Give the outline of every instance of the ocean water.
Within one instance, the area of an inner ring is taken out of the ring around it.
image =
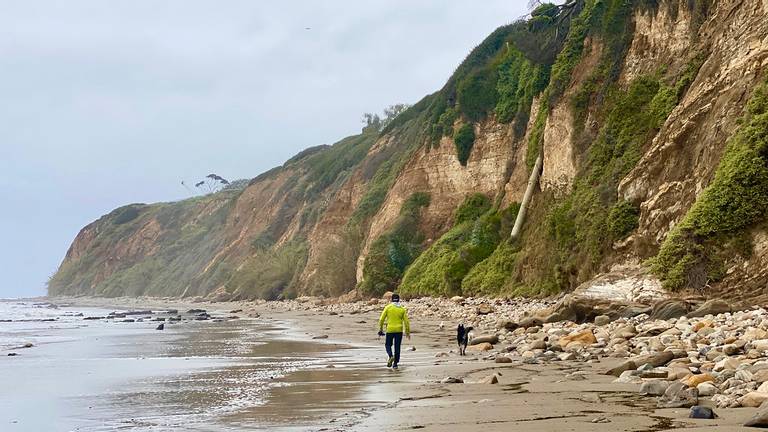
[[[191,319],[156,330],[158,323],[150,319],[169,316],[162,311],[147,315],[127,316],[144,322],[125,322],[121,319],[84,320],[88,317],[104,317],[114,310],[71,306],[56,306],[36,301],[0,300],[0,431],[155,431],[178,430],[212,431],[227,430],[311,430],[342,412],[351,412],[384,403],[371,396],[369,382],[382,378],[380,368],[373,368],[369,361],[371,352],[328,342],[305,340],[292,332],[291,323],[253,319],[195,321]],[[229,314],[209,311],[215,317]]]

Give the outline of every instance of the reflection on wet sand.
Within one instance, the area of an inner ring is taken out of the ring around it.
[[[322,424],[334,417],[383,403],[366,398],[366,387],[386,377],[386,370],[375,368],[365,359],[370,357],[370,349],[361,349],[333,343],[300,340],[287,334],[284,324],[249,321],[231,321],[201,325],[182,330],[179,338],[163,347],[156,346],[145,354],[179,360],[202,357],[225,362],[213,367],[160,378],[155,377],[127,384],[121,391],[110,395],[98,409],[108,420],[104,425],[108,427],[144,429],[183,427],[189,429],[205,425],[204,431],[216,427],[228,430],[263,428],[270,429],[286,425],[295,431],[305,426]]]

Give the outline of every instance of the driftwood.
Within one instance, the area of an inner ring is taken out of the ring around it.
[[[519,235],[523,225],[527,208],[532,198],[533,193],[538,182],[540,174],[542,170],[543,158],[543,152],[540,152],[537,158],[530,176],[525,193],[516,218],[511,234],[512,239],[516,239]]]

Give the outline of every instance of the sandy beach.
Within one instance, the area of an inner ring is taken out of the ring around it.
[[[754,414],[754,409],[740,408],[715,410],[721,418],[714,420],[693,420],[688,418],[689,409],[656,409],[656,398],[638,395],[639,384],[613,384],[615,377],[601,373],[620,362],[614,359],[598,362],[564,362],[534,365],[516,364],[498,364],[491,360],[483,360],[486,354],[472,353],[463,358],[452,352],[447,358],[435,356],[455,349],[455,328],[447,325],[441,330],[437,321],[413,317],[413,339],[404,346],[403,358],[397,381],[386,388],[392,392],[385,406],[365,410],[362,420],[339,425],[319,425],[316,430],[347,431],[403,431],[415,429],[429,431],[553,431],[658,431],[671,429],[705,431],[751,430],[740,426]],[[316,311],[294,312],[271,312],[273,317],[294,321],[310,334],[324,334],[352,345],[369,344],[374,340],[378,312],[366,312],[353,315],[333,315]],[[464,384],[440,384],[445,377],[463,378]],[[495,373],[499,384],[482,383]],[[381,348],[380,361],[383,369],[386,356]]]
[[[301,431],[378,431],[382,430],[473,431],[503,431],[514,430],[537,431],[564,430],[575,431],[750,430],[740,426],[756,412],[751,408],[718,408],[716,420],[688,419],[689,408],[658,409],[655,397],[639,394],[638,383],[615,383],[615,377],[602,373],[622,361],[614,358],[584,361],[565,361],[528,364],[517,360],[509,363],[495,363],[493,353],[470,351],[466,357],[456,355],[454,323],[442,323],[433,317],[412,316],[413,339],[404,343],[400,371],[386,369],[382,341],[375,337],[380,304],[341,313],[334,307],[275,302],[191,303],[142,299],[133,300],[77,299],[80,305],[108,307],[117,304],[121,309],[194,307],[212,310],[242,310],[241,316],[259,316],[258,320],[241,322],[256,329],[256,323],[283,323],[284,327],[276,330],[315,348],[276,339],[268,350],[274,357],[289,355],[294,350],[314,352],[323,366],[293,371],[280,379],[280,385],[270,388],[263,403],[242,406],[216,421],[228,430],[249,430],[260,427],[270,430]],[[225,370],[223,379],[236,380],[241,378]],[[464,383],[444,383],[446,377],[459,378]],[[701,405],[715,406],[702,397]],[[198,430],[192,427],[179,429]]]

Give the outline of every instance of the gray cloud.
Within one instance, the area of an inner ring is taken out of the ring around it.
[[[338,1],[148,1],[0,1],[0,168],[3,174],[0,180],[0,237],[4,240],[0,255],[0,296],[44,294],[44,281],[53,272],[79,228],[117,206],[127,203],[175,200],[189,196],[179,183],[183,178],[190,182],[213,170],[229,178],[251,177],[276,165],[307,146],[333,142],[360,129],[360,114],[400,102],[412,103],[441,86],[468,51],[495,28],[524,14],[525,1],[491,0],[480,2],[426,0],[420,1],[391,0],[382,2]]]

